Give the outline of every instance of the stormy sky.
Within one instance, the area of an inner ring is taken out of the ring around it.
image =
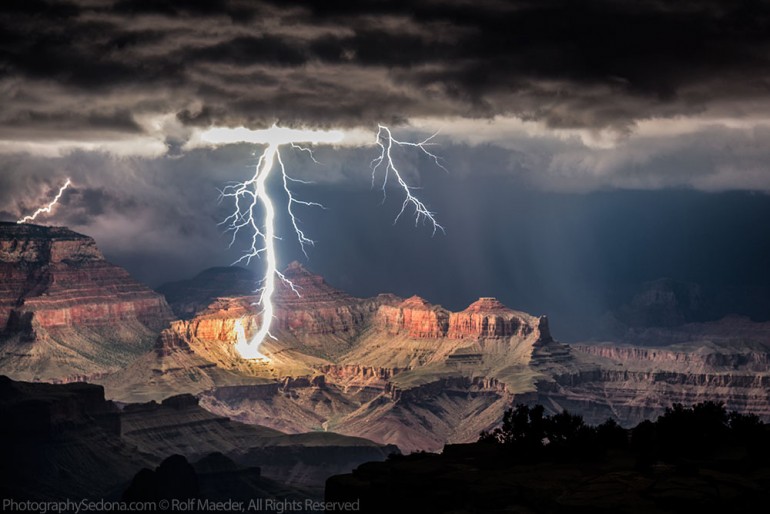
[[[305,153],[283,149],[286,165],[296,177],[315,184],[297,184],[297,194],[327,207],[299,212],[307,234],[317,241],[306,264],[334,284],[362,296],[390,290],[403,295],[416,293],[451,308],[462,308],[480,295],[495,295],[513,307],[551,316],[557,334],[568,340],[589,333],[594,317],[615,305],[621,293],[662,276],[706,285],[716,291],[770,287],[770,199],[770,4],[759,1],[407,1],[81,0],[3,0],[0,15],[0,219],[15,220],[47,202],[68,176],[74,181],[60,208],[40,222],[67,226],[94,237],[109,258],[152,286],[235,260],[244,247],[238,242],[229,250],[221,223],[233,206],[218,200],[220,188],[251,175],[262,146],[243,143],[214,145],[201,142],[200,135],[212,127],[260,129],[272,126],[340,130],[353,135],[347,143],[315,148],[316,164]],[[397,154],[403,175],[447,230],[437,235],[405,216],[393,225],[402,201],[397,188],[372,189],[369,163],[377,154],[374,138],[378,123],[389,125],[400,139],[417,141],[438,131],[432,151],[441,156],[446,172],[417,151]],[[303,258],[284,215],[279,220],[281,262]]]

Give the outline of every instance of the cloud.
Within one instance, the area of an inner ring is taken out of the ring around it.
[[[218,225],[232,206],[218,203],[219,191],[223,184],[238,179],[254,164],[253,150],[245,145],[232,145],[221,150],[191,151],[183,157],[136,158],[119,157],[108,153],[80,151],[56,158],[12,155],[0,156],[0,216],[7,221],[13,221],[47,203],[68,176],[72,178],[72,185],[62,196],[61,203],[51,215],[40,216],[39,223],[62,225],[95,238],[99,246],[111,260],[128,265],[140,279],[154,283],[162,282],[166,277],[192,274],[207,266],[231,264],[239,255],[239,246],[227,251],[227,239]]]
[[[213,125],[261,128],[278,121],[286,125],[361,126],[427,116],[508,117],[544,122],[548,127],[632,130],[636,121],[726,109],[736,116],[752,101],[766,96],[770,11],[766,4],[719,1],[663,3],[651,0],[633,3],[593,0],[578,3],[565,0],[498,2],[340,2],[251,2],[222,0],[215,2],[96,1],[9,3],[1,17],[0,64],[5,72],[2,87],[10,89],[7,120],[24,119],[31,126],[47,127],[57,119],[91,128],[100,122],[129,136],[140,129],[130,116],[178,114],[182,122],[193,122],[191,104]],[[94,107],[82,102],[79,112],[68,108],[67,97],[98,98]],[[105,113],[103,104],[114,104]]]
[[[276,123],[294,129],[338,130],[347,135],[333,150],[317,149],[326,166],[321,172],[303,167],[296,174],[326,182],[358,181],[378,121],[417,137],[439,130],[440,151],[460,173],[507,174],[523,185],[552,190],[583,191],[610,187],[631,188],[768,189],[765,130],[770,118],[767,78],[770,67],[770,5],[719,1],[665,3],[649,0],[631,3],[606,0],[481,1],[347,2],[218,0],[214,1],[83,0],[14,2],[6,2],[0,17],[0,78],[0,152],[8,161],[25,154],[78,163],[86,153],[148,160],[138,168],[167,167],[186,153],[200,157],[213,147],[200,136],[213,128],[259,131]],[[406,166],[419,184],[421,164],[417,160]]]
[[[605,307],[602,284],[657,278],[673,269],[686,279],[693,268],[720,279],[729,270],[745,270],[745,282],[762,275],[770,246],[759,232],[744,229],[768,214],[767,196],[736,193],[713,195],[674,189],[770,191],[770,51],[770,5],[763,2],[706,1],[520,0],[316,1],[312,0],[4,0],[0,22],[0,217],[13,221],[47,203],[66,177],[74,179],[58,210],[40,221],[65,225],[94,237],[107,256],[150,284],[191,275],[207,266],[230,264],[240,255],[218,226],[233,206],[218,202],[220,187],[252,175],[263,129],[276,124],[291,129],[341,133],[343,139],[313,146],[318,165],[303,152],[281,150],[291,176],[315,184],[296,184],[298,198],[322,202],[329,210],[299,212],[317,245],[310,266],[356,294],[371,295],[390,289],[405,295],[417,293],[461,309],[476,296],[494,294],[516,307],[551,314],[554,305]],[[423,156],[408,152],[399,155],[399,169],[446,228],[448,235],[434,238],[405,220],[392,226],[401,201],[395,192],[384,199],[369,175],[377,122],[392,126],[400,140],[417,140],[438,131],[435,141],[448,173]],[[292,238],[278,242],[282,262],[302,257]],[[212,128],[235,137],[205,140]],[[737,266],[735,256],[749,256],[752,266]],[[703,244],[691,246],[691,233],[703,234]],[[726,244],[725,234],[741,238],[742,244]],[[573,310],[576,319],[593,319]],[[691,266],[704,258],[710,266]]]

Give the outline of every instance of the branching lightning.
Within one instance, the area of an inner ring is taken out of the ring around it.
[[[254,257],[265,258],[265,273],[260,282],[257,305],[261,308],[261,322],[258,331],[248,341],[241,320],[236,323],[236,341],[235,348],[244,359],[269,360],[260,350],[261,345],[267,337],[273,338],[270,327],[274,314],[273,295],[276,289],[276,279],[280,280],[296,294],[301,294],[293,283],[278,270],[275,243],[276,236],[274,227],[276,212],[266,184],[275,167],[279,170],[282,186],[287,198],[286,211],[301,249],[307,257],[307,246],[313,246],[315,242],[304,233],[295,212],[295,207],[300,206],[324,208],[320,203],[297,199],[292,191],[291,183],[307,184],[308,182],[293,178],[287,174],[279,149],[281,145],[290,144],[293,149],[308,153],[313,162],[317,162],[310,148],[302,147],[300,143],[316,144],[334,142],[311,131],[293,131],[274,126],[263,132],[268,143],[258,160],[254,175],[248,180],[225,187],[221,192],[221,198],[233,198],[235,211],[222,222],[231,234],[230,247],[234,244],[240,232],[246,230],[250,235],[250,243],[247,251],[234,264],[244,262],[248,265]],[[381,189],[384,195],[391,174],[404,193],[404,201],[393,223],[399,219],[410,206],[414,209],[415,223],[426,222],[432,224],[433,234],[438,230],[444,231],[432,212],[413,194],[414,188],[407,184],[394,162],[392,151],[394,146],[416,148],[432,159],[438,166],[444,169],[438,157],[427,149],[435,135],[417,143],[396,140],[387,127],[379,125],[375,141],[382,153],[371,162],[373,185],[379,168],[385,171]],[[220,130],[221,137],[229,137],[229,133]]]
[[[24,217],[18,220],[16,224],[21,224],[33,221],[41,214],[46,213],[50,213],[57,204],[64,192],[71,184],[70,178],[67,178],[65,183],[60,188],[58,192],[54,198],[50,203],[45,206],[38,209],[32,214]]]
[[[394,221],[395,225],[408,206],[413,206],[415,213],[415,225],[427,221],[432,224],[433,234],[438,230],[445,232],[443,227],[435,220],[435,213],[431,212],[419,199],[412,194],[413,189],[405,182],[393,161],[392,152],[393,145],[413,147],[417,148],[432,159],[436,165],[445,170],[438,157],[426,148],[431,142],[436,133],[418,143],[407,142],[396,140],[392,135],[390,129],[382,125],[378,125],[378,132],[376,138],[376,144],[381,148],[381,154],[371,162],[372,174],[372,185],[374,185],[377,169],[384,166],[384,178],[382,184],[383,200],[386,196],[386,188],[390,173],[394,175],[400,187],[404,192],[404,200],[401,208]]]

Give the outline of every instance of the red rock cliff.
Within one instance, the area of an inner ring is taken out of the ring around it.
[[[377,323],[380,328],[385,330],[390,334],[405,334],[412,338],[447,338],[451,339],[506,338],[514,336],[527,336],[535,330],[540,330],[542,339],[550,339],[547,324],[543,319],[510,309],[494,298],[486,297],[480,299],[461,312],[453,313],[439,306],[434,306],[416,295],[396,305],[380,305],[377,315]]]
[[[294,284],[296,292],[281,282],[274,298],[276,306],[276,318],[273,325],[276,329],[305,334],[346,334],[353,335],[359,331],[367,318],[377,307],[376,302],[355,298],[327,284],[322,277],[309,272],[299,263],[295,261],[289,265],[283,275]]]
[[[404,333],[413,338],[439,338],[445,336],[448,328],[450,313],[441,307],[432,305],[418,296],[414,296],[394,306],[386,305],[379,308],[377,319],[380,326],[390,334]]]
[[[487,337],[495,337],[499,338],[515,336],[525,336],[532,332],[539,324],[533,316],[511,310],[496,299],[491,297],[482,297],[463,311],[450,315],[448,337],[458,339],[470,337],[474,338]]]
[[[137,320],[153,330],[160,330],[173,317],[163,297],[136,281],[124,270],[106,261],[92,239],[64,228],[2,223],[0,229],[0,328],[12,331],[32,324],[44,328],[95,325],[108,325],[125,320]]]
[[[106,261],[92,239],[64,228],[0,223],[0,372],[21,380],[68,381],[101,375],[121,368],[151,347],[158,334],[173,317],[163,297],[131,278],[126,271]]]

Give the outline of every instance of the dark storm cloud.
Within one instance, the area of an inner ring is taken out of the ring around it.
[[[118,112],[144,113],[175,112],[183,122],[209,122],[222,125],[259,124],[369,125],[380,120],[405,120],[417,116],[489,117],[503,114],[544,121],[550,126],[628,129],[635,120],[723,109],[738,112],[747,101],[759,101],[759,110],[770,110],[764,101],[769,83],[770,6],[764,2],[707,1],[703,2],[536,1],[294,2],[102,0],[52,1],[4,2],[0,16],[0,65],[7,94],[3,106],[9,120],[24,117],[35,101],[35,114],[43,120],[61,115],[61,97],[97,97]],[[89,125],[88,104],[84,102],[81,123]],[[130,124],[114,130],[132,130]]]
[[[190,62],[200,61],[231,64],[237,66],[248,65],[257,63],[278,66],[298,66],[304,64],[307,60],[305,53],[295,45],[289,44],[278,37],[264,36],[256,37],[246,36],[236,38],[225,42],[210,46],[188,53],[187,57]]]
[[[228,11],[228,2],[225,0],[123,0],[115,3],[114,7],[117,12],[122,12],[131,14],[146,13],[165,15],[169,16],[190,15],[205,16],[215,14],[220,14]]]
[[[588,326],[612,304],[612,290],[665,276],[683,280],[769,286],[770,241],[763,228],[770,209],[768,197],[724,190],[770,191],[770,3],[746,1],[494,0],[349,1],[280,0],[5,0],[0,3],[0,218],[13,221],[47,203],[68,176],[74,182],[53,214],[40,220],[90,234],[109,258],[150,284],[189,277],[207,266],[230,264],[241,255],[240,241],[231,250],[219,224],[234,206],[219,200],[218,188],[253,174],[255,145],[193,147],[197,131],[214,125],[259,128],[272,124],[375,128],[377,122],[399,126],[395,135],[409,141],[440,128],[436,150],[450,169],[447,174],[422,155],[406,152],[397,156],[402,174],[448,231],[435,238],[406,215],[392,224],[403,200],[398,190],[371,190],[369,164],[377,148],[352,146],[315,148],[316,164],[301,152],[281,151],[291,175],[315,184],[295,184],[298,198],[323,203],[329,210],[298,209],[306,233],[316,241],[308,266],[355,295],[371,295],[389,290],[406,296],[416,293],[458,310],[479,296],[496,295],[512,307],[552,315],[555,328]],[[302,255],[283,210],[278,209],[279,254],[283,265]],[[276,201],[286,202],[278,183]]]
[[[233,145],[216,151],[192,151],[179,158],[170,157],[155,159],[122,158],[100,152],[73,152],[64,157],[52,158],[0,154],[0,220],[13,221],[48,203],[68,177],[73,181],[52,214],[41,216],[39,223],[62,225],[93,237],[108,259],[125,266],[141,280],[156,284],[177,276],[189,276],[208,266],[231,264],[241,253],[239,244],[228,252],[228,239],[219,225],[232,207],[228,202],[219,203],[219,190],[224,184],[241,179],[253,164],[252,148],[245,145]]]
[[[17,132],[30,128],[37,131],[64,131],[86,127],[95,130],[111,130],[129,133],[138,133],[143,130],[137,123],[132,114],[126,110],[114,110],[110,112],[74,112],[70,111],[50,112],[43,110],[29,110],[0,113],[0,117],[5,129],[0,129],[0,133],[7,133],[11,130]]]

